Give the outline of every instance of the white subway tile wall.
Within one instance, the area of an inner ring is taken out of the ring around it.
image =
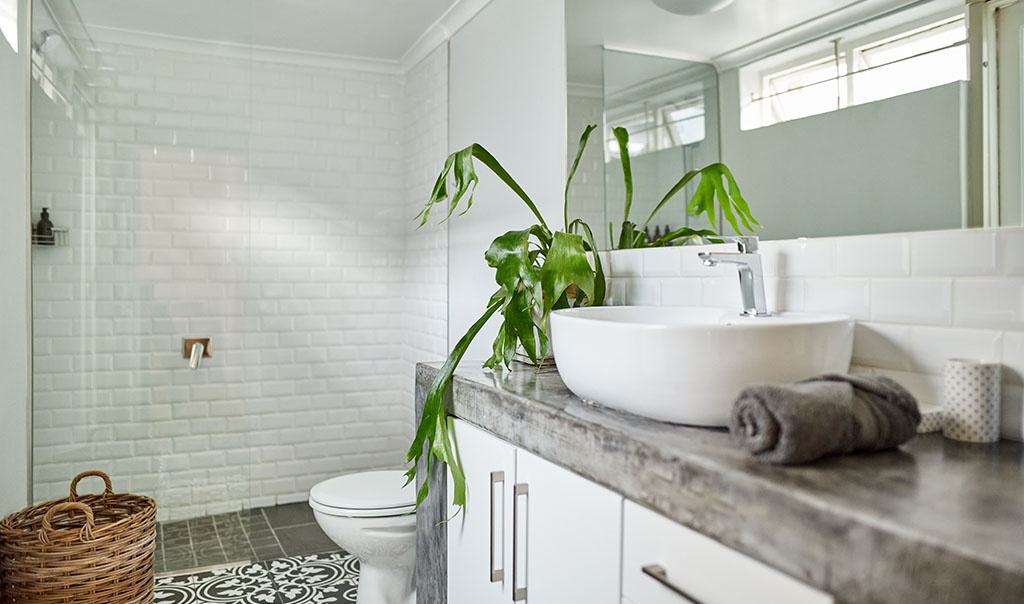
[[[415,384],[414,367],[416,362],[443,359],[447,354],[447,269],[448,255],[447,224],[440,224],[436,215],[429,223],[420,227],[420,221],[413,219],[424,206],[444,161],[448,148],[447,118],[448,106],[448,64],[447,45],[443,45],[406,74],[405,107],[405,198],[404,221],[406,242],[404,292],[406,301],[404,358],[407,364],[404,372],[403,395],[408,402],[413,400]],[[406,419],[410,436],[414,427],[413,407],[409,404]]]
[[[1024,304],[1024,228],[1008,228],[762,242],[769,309],[774,311],[846,312],[857,320],[853,360],[855,371],[880,372],[900,380],[928,406],[940,404],[942,364],[947,357],[975,358],[1004,364],[1002,435],[1007,438],[1024,441]],[[740,296],[735,271],[703,267],[695,256],[706,247],[618,251],[603,255],[609,268],[613,304],[699,305],[740,309]]]
[[[583,219],[591,228],[600,249],[606,248],[608,236],[605,212],[605,182],[603,140],[603,90],[599,87],[570,85],[567,100],[567,165],[571,167],[577,153],[579,140],[586,127],[592,124],[599,126],[591,134],[585,151],[580,161],[569,191],[569,204],[570,216]]]
[[[44,95],[34,99],[34,212],[49,206],[56,225],[71,228],[70,247],[34,250],[35,367],[35,500],[65,496],[70,476],[97,467],[116,477],[115,488],[156,496],[164,520],[304,499],[313,483],[343,472],[401,466],[412,429],[412,362],[445,354],[445,238],[442,228],[411,232],[413,209],[425,199],[446,151],[446,59],[442,48],[406,76],[246,61],[99,42],[103,63],[114,70],[95,73],[95,174],[83,173],[89,126],[77,130]],[[183,336],[212,337],[211,356],[194,372],[181,352]]]

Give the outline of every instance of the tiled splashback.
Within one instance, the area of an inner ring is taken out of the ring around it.
[[[912,390],[926,406],[941,404],[942,366],[946,358],[964,357],[998,361],[1004,364],[1002,428],[1003,437],[1024,441],[1022,406],[1024,391],[1024,228],[1007,228],[761,242],[769,309],[774,310],[845,313],[857,319],[852,370],[889,374]],[[704,267],[697,257],[698,251],[726,246],[711,246],[618,251],[603,255],[609,265],[611,304],[697,306],[740,308],[740,294],[734,267]]]

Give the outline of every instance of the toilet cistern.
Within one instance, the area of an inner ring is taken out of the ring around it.
[[[705,266],[713,267],[719,264],[728,264],[735,265],[738,271],[743,307],[742,315],[753,317],[767,317],[771,315],[767,310],[763,274],[762,259],[758,251],[758,238],[754,236],[739,236],[735,237],[720,237],[720,239],[737,243],[738,252],[699,252],[698,255]]]

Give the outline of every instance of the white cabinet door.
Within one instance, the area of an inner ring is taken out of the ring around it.
[[[516,458],[516,492],[513,516],[516,527],[514,592],[531,604],[620,604],[620,597],[622,497],[569,471],[522,450],[518,450]]]
[[[506,604],[511,601],[511,568],[510,564],[512,484],[515,478],[515,447],[508,443],[457,418],[453,423],[458,452],[465,472],[467,492],[467,505],[465,511],[447,523],[448,549],[448,604]],[[449,517],[456,512],[452,504],[452,480],[449,474],[448,486]]]

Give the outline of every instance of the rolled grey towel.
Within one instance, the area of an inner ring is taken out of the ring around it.
[[[893,379],[882,376],[827,374],[789,385],[757,385],[745,389],[734,403],[729,428],[735,439],[758,461],[781,464],[809,462],[825,456],[860,451],[877,451],[895,447],[912,439],[921,420],[916,398]]]

